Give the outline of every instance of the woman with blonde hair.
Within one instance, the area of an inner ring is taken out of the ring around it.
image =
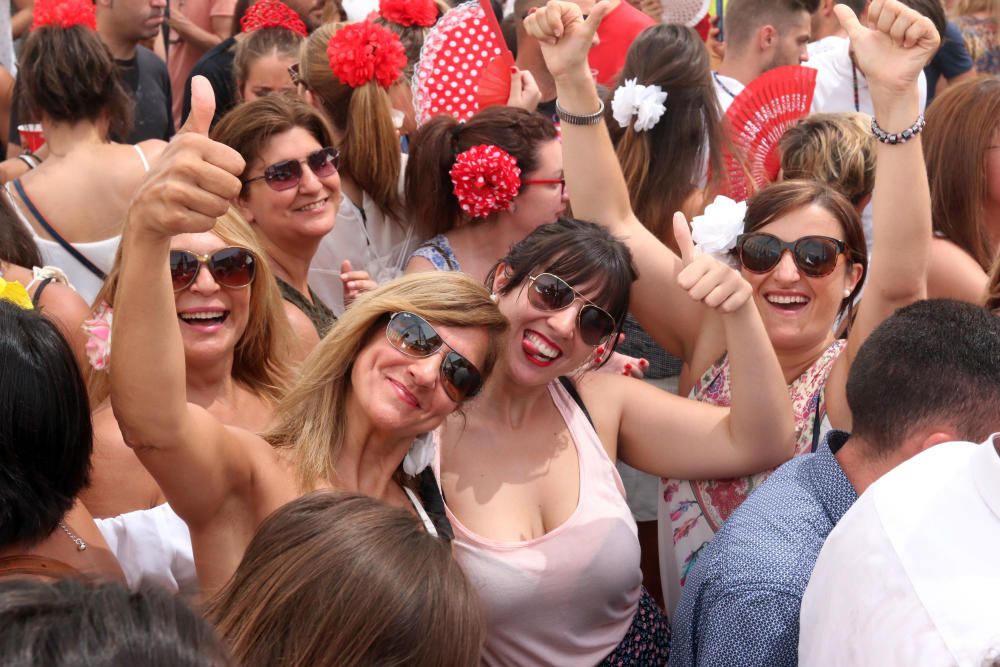
[[[344,196],[338,209],[336,227],[323,238],[312,264],[312,273],[318,294],[339,312],[357,292],[401,275],[406,260],[425,235],[409,222],[402,194],[403,160],[397,131],[392,116],[392,103],[388,91],[401,77],[407,63],[404,47],[395,33],[370,21],[351,24],[327,24],[314,31],[303,45],[299,67],[300,79],[312,103],[324,113],[331,123],[340,157],[341,186]],[[356,284],[348,287],[341,300],[341,280]]]
[[[207,604],[206,615],[244,667],[359,667],[369,665],[405,665],[417,667],[468,667],[478,663],[483,627],[476,593],[453,558],[448,544],[429,535],[410,513],[361,495],[320,491],[298,498],[277,510],[263,522],[230,582]]]
[[[190,528],[201,590],[211,594],[233,574],[251,537],[266,516],[289,501],[320,487],[359,492],[425,516],[424,506],[411,488],[418,480],[405,473],[403,462],[418,436],[434,429],[445,417],[475,395],[492,370],[506,322],[484,288],[464,276],[413,276],[393,282],[360,298],[302,364],[300,376],[276,407],[278,421],[265,438],[223,423],[199,406],[186,402],[183,347],[167,264],[172,236],[210,230],[216,214],[240,191],[244,162],[234,150],[189,131],[169,146],[169,161],[144,187],[130,209],[116,309],[115,336],[110,365],[112,405],[126,441],[156,480],[170,505]],[[181,216],[160,204],[164,197],[187,214]],[[209,109],[199,108],[192,113],[203,119]],[[163,267],[151,277],[151,267]],[[437,529],[427,518],[428,531]]]
[[[981,76],[949,87],[927,110],[928,126],[924,143],[924,156],[930,184],[934,235],[932,243],[928,279],[928,297],[954,298],[978,304],[987,284],[987,276],[1000,246],[1000,186],[996,185],[1000,175],[1000,82],[996,77]]]

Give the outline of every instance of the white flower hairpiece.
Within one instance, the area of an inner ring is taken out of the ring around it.
[[[693,241],[700,250],[732,266],[737,263],[729,251],[735,247],[738,236],[743,232],[747,203],[735,201],[727,197],[719,195],[705,209],[704,214],[693,218],[691,222]]]
[[[432,462],[435,454],[436,448],[435,442],[432,433],[429,432],[418,435],[411,444],[411,447],[404,459],[403,464],[403,469],[406,474],[412,476],[417,476]]]
[[[632,116],[636,117],[634,128],[637,132],[647,131],[655,127],[666,110],[667,93],[658,85],[639,85],[636,78],[626,80],[624,84],[616,89],[611,105],[613,116],[622,128],[627,128],[632,121]]]

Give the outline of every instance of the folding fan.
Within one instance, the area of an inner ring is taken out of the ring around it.
[[[711,0],[661,0],[662,10],[661,22],[669,24],[677,24],[692,27],[696,26],[708,13]]]
[[[779,141],[785,131],[809,113],[815,88],[817,70],[800,66],[784,66],[770,70],[753,80],[733,101],[726,113],[732,144],[745,160],[745,165],[734,155],[726,154],[726,162],[729,179],[729,196],[738,201],[746,200],[754,187],[761,188],[776,180],[780,168]],[[754,186],[747,181],[748,175]]]
[[[446,114],[464,122],[480,109],[488,106],[506,104],[510,90],[511,69],[514,65],[514,58],[503,39],[498,23],[488,0],[470,0],[447,12],[430,31],[425,40],[413,79],[414,101],[417,121],[419,125],[435,115]]]

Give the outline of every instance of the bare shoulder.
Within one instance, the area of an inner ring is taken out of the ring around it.
[[[952,298],[974,303],[981,303],[988,281],[988,276],[975,259],[956,244],[946,239],[934,238],[931,244],[927,283],[928,298]]]

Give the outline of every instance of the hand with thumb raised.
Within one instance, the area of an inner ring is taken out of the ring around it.
[[[673,229],[684,267],[677,276],[678,285],[687,292],[691,298],[723,313],[733,313],[751,301],[752,289],[737,271],[709,255],[701,252],[693,242],[687,221],[683,214],[678,211],[673,217]]]
[[[580,7],[576,3],[559,0],[550,0],[547,4],[527,16],[524,21],[526,33],[540,42],[543,56],[549,72],[556,78],[578,67],[584,67],[588,69],[587,58],[591,46],[598,43],[597,30],[604,18],[620,4],[620,0],[602,0],[594,4],[585,20]]]
[[[206,77],[199,75],[192,78],[191,83],[191,110],[183,126],[178,130],[177,134],[193,133],[208,137],[212,121],[214,117],[216,106],[214,90]]]

